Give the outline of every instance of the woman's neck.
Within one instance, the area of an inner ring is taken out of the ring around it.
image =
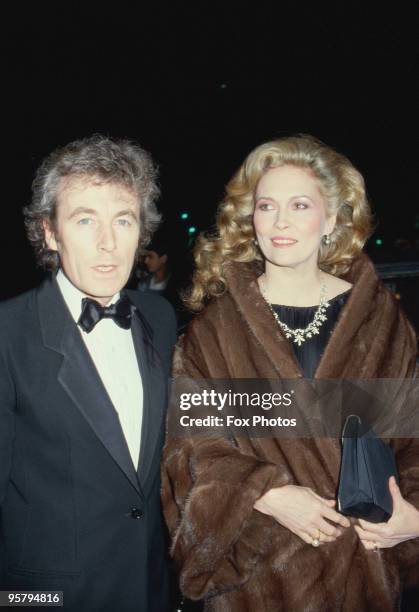
[[[311,306],[319,304],[321,286],[325,283],[326,275],[318,268],[302,270],[287,267],[266,265],[264,274],[260,277],[259,282],[260,286],[269,302],[283,305],[294,306]]]

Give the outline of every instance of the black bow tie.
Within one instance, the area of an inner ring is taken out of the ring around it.
[[[96,301],[90,298],[82,298],[82,311],[77,324],[88,334],[102,318],[112,318],[117,325],[124,329],[129,329],[131,326],[131,320],[136,307],[131,303],[125,294],[117,302],[107,307],[103,307]]]

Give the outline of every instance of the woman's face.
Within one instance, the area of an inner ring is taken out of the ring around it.
[[[261,178],[256,188],[253,222],[259,246],[267,262],[279,266],[306,269],[317,266],[318,253],[323,234],[329,234],[334,228],[336,215],[327,218],[325,200],[322,194],[319,183],[310,170],[290,165],[285,165],[268,170]]]

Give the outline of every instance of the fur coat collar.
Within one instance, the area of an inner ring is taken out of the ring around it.
[[[415,368],[416,350],[416,340],[414,332],[401,311],[396,299],[382,284],[377,276],[373,264],[365,255],[361,255],[353,264],[350,271],[344,278],[353,285],[350,296],[342,311],[336,326],[316,371],[315,378],[393,378],[411,376]],[[260,292],[257,281],[260,271],[255,264],[234,264],[227,265],[225,272],[228,288],[228,292],[224,299],[231,307],[236,308],[256,341],[263,344],[265,355],[278,375],[284,378],[293,378],[303,376],[295,357],[291,345],[273,319],[272,314]]]

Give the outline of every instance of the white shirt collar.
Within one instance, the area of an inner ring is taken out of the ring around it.
[[[59,288],[74,320],[77,324],[81,313],[82,305],[82,299],[86,297],[86,295],[74,286],[60,269],[57,274],[56,278]],[[113,296],[108,305],[112,304],[118,300],[120,296],[119,292]]]
[[[156,282],[154,279],[154,274],[152,277],[151,275],[149,287],[152,290],[159,291],[163,291],[167,286],[169,280],[169,276],[168,276],[164,279],[162,281]]]

